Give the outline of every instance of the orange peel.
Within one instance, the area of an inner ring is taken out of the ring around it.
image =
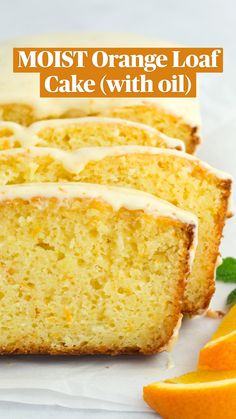
[[[144,399],[148,405],[156,411],[162,418],[167,419],[234,419],[236,416],[236,371],[204,371],[204,370],[189,373],[179,377],[151,384],[144,387]]]

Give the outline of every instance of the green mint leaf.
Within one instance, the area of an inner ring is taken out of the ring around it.
[[[235,289],[228,295],[227,300],[227,305],[232,305],[236,304],[236,289]]]
[[[236,283],[236,259],[232,257],[228,257],[224,259],[223,258],[223,263],[217,268],[216,273],[216,278],[218,281],[222,281],[228,283]]]

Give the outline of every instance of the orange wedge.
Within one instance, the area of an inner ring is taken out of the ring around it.
[[[204,346],[200,352],[198,368],[202,369],[219,370],[236,370],[236,305],[234,305],[229,312],[224,318],[221,323],[219,327],[208,343]]]
[[[197,371],[191,372],[182,376],[161,382],[157,382],[144,387],[144,399],[148,405],[156,411],[163,419],[236,419],[236,371],[228,371],[224,372],[214,371]]]

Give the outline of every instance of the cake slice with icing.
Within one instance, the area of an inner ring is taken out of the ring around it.
[[[155,353],[165,349],[176,334],[180,323],[184,287],[196,246],[197,221],[196,217],[148,194],[131,189],[80,183],[38,183],[34,184],[0,186],[0,232],[1,248],[0,281],[1,302],[0,309],[0,354],[88,354]]]
[[[174,204],[183,209],[193,212],[199,219],[199,242],[193,267],[186,289],[183,310],[190,314],[200,313],[207,308],[214,291],[214,276],[219,254],[219,246],[226,217],[230,215],[229,204],[232,180],[230,176],[213,168],[191,155],[173,150],[137,146],[123,147],[102,147],[82,149],[77,152],[70,153],[55,149],[40,148],[7,150],[0,153],[0,184],[10,184],[26,182],[66,181],[95,182],[101,184],[117,185],[131,187],[151,193]]]

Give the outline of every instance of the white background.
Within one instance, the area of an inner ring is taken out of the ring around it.
[[[236,36],[236,11],[235,0],[126,0],[0,0],[0,41],[18,36],[54,32],[130,32],[152,36],[175,43],[179,43],[193,46],[224,47],[225,55],[225,70],[223,75],[200,75],[201,101],[204,143],[199,151],[198,155],[211,164],[227,171],[236,176],[236,50],[235,46]],[[156,416],[151,413],[124,413],[97,411],[84,411],[51,406],[39,406],[9,403],[0,403],[0,417],[4,419],[34,419],[59,418],[124,419],[150,419]],[[227,223],[222,250],[224,256],[236,256],[236,222],[232,220]]]

